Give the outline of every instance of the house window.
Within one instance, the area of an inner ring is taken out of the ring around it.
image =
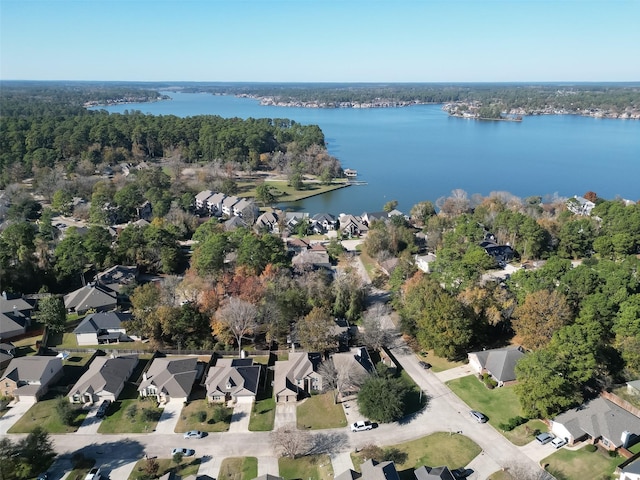
[[[610,442],[605,438],[602,438],[602,442],[605,447],[609,447],[610,446]]]
[[[226,389],[231,389],[232,387],[231,383],[229,382],[227,382],[226,385]]]

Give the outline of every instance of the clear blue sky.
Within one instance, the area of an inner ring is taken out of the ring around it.
[[[640,0],[392,0],[44,0],[0,0],[0,79],[59,80],[311,82],[632,81],[640,81]]]

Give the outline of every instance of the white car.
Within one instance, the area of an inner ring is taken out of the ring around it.
[[[568,443],[568,441],[566,438],[556,437],[551,441],[551,445],[553,445],[557,450]]]
[[[171,455],[181,454],[182,456],[187,457],[195,455],[195,450],[191,449],[181,448],[175,448],[171,450]]]
[[[102,478],[101,475],[101,471],[99,467],[94,467],[86,474],[85,479],[86,480],[99,480]]]
[[[185,433],[184,436],[185,439],[196,438],[201,438],[204,436],[203,432],[196,430],[192,430]]]
[[[369,421],[357,421],[351,425],[351,431],[353,432],[357,432],[370,430],[373,428],[373,424]]]

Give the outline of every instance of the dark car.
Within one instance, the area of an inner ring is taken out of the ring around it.
[[[429,369],[431,368],[431,364],[428,363],[423,361],[419,361],[418,364],[424,369]]]
[[[451,470],[451,472],[456,480],[461,480],[465,479],[474,473],[474,469],[462,468],[456,468],[458,469]]]
[[[107,409],[108,409],[111,402],[110,400],[105,399],[101,404],[99,407],[97,413],[96,411],[96,416],[97,418],[101,418],[105,416]]]

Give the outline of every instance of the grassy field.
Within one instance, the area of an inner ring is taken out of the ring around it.
[[[331,462],[328,455],[311,455],[295,459],[287,458],[280,458],[278,462],[279,464],[279,473],[282,478],[286,480],[295,480],[299,479],[310,480],[333,480],[334,474]]]
[[[345,427],[347,422],[342,405],[334,403],[334,396],[332,392],[322,394],[314,395],[308,398],[297,407],[297,424],[298,428],[323,429]]]
[[[70,433],[75,432],[82,423],[86,417],[87,412],[81,409],[79,406],[75,408],[76,415],[71,425],[65,425],[61,422],[55,409],[56,399],[54,395],[48,395],[37,402],[10,428],[8,433],[29,433],[36,427],[40,426],[50,433],[59,434]]]
[[[219,473],[216,479],[221,480],[252,480],[258,476],[258,462],[256,457],[235,457],[231,458],[225,458],[222,462]]]
[[[348,185],[346,181],[342,180],[335,180],[331,185],[323,185],[319,183],[305,182],[302,190],[296,190],[292,187],[288,185],[286,180],[268,180],[263,183],[272,187],[272,192],[276,197],[276,203],[297,201],[302,199],[321,194],[341,188],[343,188]],[[247,198],[255,197],[257,184],[254,182],[248,182],[240,181],[238,184],[239,191],[236,195]]]
[[[592,479],[613,478],[613,474],[617,465],[623,460],[620,457],[612,458],[605,452],[599,450],[595,452],[589,452],[584,448],[574,451],[563,448],[546,458],[542,460],[541,465],[548,465],[546,469],[559,480],[575,480]]]
[[[171,459],[154,459],[159,463],[159,468],[155,477],[153,478],[158,478],[172,471],[176,475],[183,478],[190,475],[197,475],[201,459],[199,458],[188,457],[183,459],[181,463],[176,465]],[[140,480],[147,477],[145,471],[144,471],[147,460],[141,460],[136,463],[132,472],[127,479],[132,480]]]
[[[521,409],[519,401],[512,386],[489,389],[473,375],[464,377],[447,382],[448,386],[470,407],[483,413],[489,418],[489,422],[508,439],[516,445],[523,445],[533,440],[533,432],[537,429],[541,431],[547,431],[545,424],[540,421],[532,420],[510,432],[502,431],[499,427],[500,423],[505,423],[511,418],[524,415]]]
[[[154,400],[148,399],[141,399],[138,395],[137,389],[135,384],[127,382],[118,400],[110,405],[105,416],[98,429],[99,433],[106,434],[129,433],[146,433],[155,430],[161,411]],[[145,416],[144,411],[150,410],[150,417]],[[135,415],[132,414],[135,409]]]
[[[226,432],[229,428],[230,422],[233,409],[225,407],[219,404],[209,404],[208,399],[198,399],[192,401],[182,409],[175,431],[180,433],[192,430],[198,430],[206,432]],[[221,408],[225,410],[224,421],[214,422],[214,410]],[[205,420],[201,422],[199,416],[199,412],[206,412]]]
[[[431,370],[435,372],[439,372],[443,371],[460,366],[465,364],[465,362],[450,361],[444,358],[436,356],[432,350],[424,351],[416,353],[420,360],[430,363],[432,366]]]
[[[396,449],[406,455],[404,463],[396,462],[396,467],[402,480],[415,480],[414,469],[424,465],[434,466],[447,465],[450,469],[464,467],[481,452],[481,448],[467,437],[457,434],[452,435],[444,432],[440,432],[408,442],[387,447]],[[359,465],[365,460],[355,452],[352,456],[353,464],[359,472]]]

